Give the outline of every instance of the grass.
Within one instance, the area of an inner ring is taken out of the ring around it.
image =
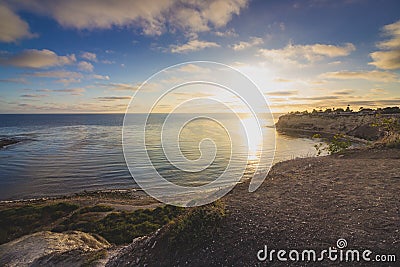
[[[222,201],[218,201],[205,206],[186,209],[168,205],[155,208],[156,209],[140,209],[129,212],[125,211],[117,212],[111,207],[102,205],[89,206],[81,207],[77,205],[63,202],[47,205],[29,205],[22,207],[8,209],[0,211],[0,244],[7,242],[24,235],[52,228],[53,232],[63,232],[71,230],[77,230],[101,236],[111,243],[118,245],[131,243],[134,238],[150,234],[167,224],[167,234],[168,242],[173,246],[190,243],[194,245],[201,241],[207,240],[217,233],[223,217],[225,216],[225,207]]]
[[[99,216],[99,210],[104,211],[109,211],[108,207],[90,207],[84,208],[59,224],[53,231],[60,232],[71,230],[77,230],[90,233],[96,233],[103,237],[108,241],[117,245],[130,243],[134,238],[150,234],[164,225],[168,223],[182,213],[183,209],[181,208],[166,205],[155,209],[141,209],[130,212],[113,212],[103,217]]]
[[[223,219],[226,215],[225,208],[225,202],[218,200],[213,203],[203,206],[192,208],[185,213],[170,222],[168,226],[167,237],[169,245],[173,248],[188,249],[179,247],[183,244],[191,244],[190,249],[213,238],[219,232]]]
[[[23,207],[8,209],[0,211],[0,244],[8,242],[23,235],[35,232],[57,220],[69,214],[80,207],[73,204],[60,202],[62,203],[58,203],[49,205],[28,205]]]

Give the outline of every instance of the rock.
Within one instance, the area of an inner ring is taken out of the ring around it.
[[[26,235],[10,242],[0,245],[0,266],[23,266],[42,265],[37,263],[44,260],[47,264],[53,263],[53,264],[62,259],[63,262],[68,262],[69,265],[77,264],[79,262],[85,262],[85,257],[89,258],[90,254],[110,247],[110,244],[105,240],[101,238],[97,238],[87,233],[76,231],[65,233],[55,233],[47,231],[39,232],[30,235]]]

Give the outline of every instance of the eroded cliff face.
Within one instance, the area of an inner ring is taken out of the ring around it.
[[[358,138],[372,141],[380,138],[383,133],[381,129],[372,125],[382,118],[376,115],[370,115],[348,114],[343,115],[331,114],[321,114],[317,115],[311,114],[288,114],[280,117],[276,125],[277,130],[284,131],[298,131],[309,132],[310,134],[317,133],[336,134],[340,133]]]
[[[34,233],[30,235],[26,235],[10,242],[0,245],[0,266],[80,266],[90,262],[95,266],[94,261],[99,260],[105,256],[105,250],[111,246],[106,240],[94,236],[90,234],[77,231],[73,231],[68,233],[55,233],[47,231]]]

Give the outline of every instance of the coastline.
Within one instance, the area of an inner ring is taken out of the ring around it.
[[[251,266],[271,263],[275,266],[286,266],[285,262],[260,262],[257,258],[257,252],[266,245],[270,249],[314,249],[318,251],[335,246],[338,239],[342,238],[348,241],[348,249],[370,250],[376,253],[400,255],[400,234],[399,230],[400,218],[398,210],[400,183],[400,149],[364,148],[328,156],[295,159],[277,163],[271,170],[267,178],[258,190],[252,193],[248,193],[248,183],[239,184],[227,195],[222,199],[226,205],[226,215],[217,234],[213,235],[212,241],[201,243],[190,249],[188,243],[176,248],[183,253],[175,253],[164,246],[165,235],[162,231],[137,240],[114,256],[107,266],[132,266],[127,263],[137,258],[136,266],[154,266],[160,261],[170,266],[184,264],[196,266]],[[338,262],[326,260],[323,266],[337,266]]]
[[[324,138],[329,138],[333,137],[336,133],[322,131],[314,130],[310,130],[294,128],[280,128],[276,130],[281,133],[296,137],[303,136],[310,138],[315,134],[319,134]],[[349,135],[344,135],[343,137],[353,142],[363,144],[367,144],[371,143],[371,141],[353,136]]]
[[[153,234],[139,238],[132,244],[125,246],[113,246],[105,252],[107,266],[131,266],[132,260],[136,259],[135,266],[153,266],[161,261],[168,265],[178,265],[186,262],[192,265],[227,265],[242,266],[250,264],[259,264],[255,254],[266,245],[272,248],[305,248],[325,249],[329,246],[334,246],[337,239],[345,238],[353,249],[370,249],[376,253],[392,253],[400,256],[400,235],[398,227],[400,220],[398,210],[400,183],[400,150],[385,148],[362,148],[328,156],[292,159],[275,164],[260,188],[252,193],[248,193],[248,182],[238,184],[229,194],[222,198],[226,213],[216,233],[211,236],[212,240],[201,240],[193,247],[185,243],[173,248],[182,253],[171,252],[163,241],[165,232],[169,232],[166,226]],[[140,190],[117,190],[104,193],[87,192],[80,196],[38,201],[34,204],[40,204],[60,201],[85,205],[112,205],[115,211],[122,212],[135,209],[159,207],[160,203],[150,199]],[[3,203],[0,209],[11,207],[23,207],[32,202]]]
[[[146,194],[143,190],[133,188],[131,189],[108,189],[92,191],[85,191],[77,193],[56,196],[42,197],[26,199],[0,200],[0,211],[6,208],[12,208],[27,205],[40,205],[52,203],[63,202],[79,204],[84,206],[107,205],[115,206],[119,210],[135,210],[141,208],[154,208],[162,204]]]

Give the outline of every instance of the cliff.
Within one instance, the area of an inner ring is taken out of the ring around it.
[[[105,254],[110,245],[106,240],[98,236],[94,236],[90,234],[78,231],[74,231],[67,233],[56,233],[48,231],[43,231],[21,237],[8,243],[0,245],[0,265],[4,266],[77,266],[88,265],[95,266],[96,262],[102,258]]]
[[[290,132],[292,131],[297,132],[307,132],[311,134],[317,133],[328,134],[337,134],[339,133],[358,138],[371,141],[379,139],[383,133],[381,128],[372,126],[372,124],[377,123],[382,117],[394,117],[392,116],[400,117],[399,115],[380,115],[370,114],[362,115],[355,113],[348,114],[289,114],[281,116],[276,124],[277,131]]]

